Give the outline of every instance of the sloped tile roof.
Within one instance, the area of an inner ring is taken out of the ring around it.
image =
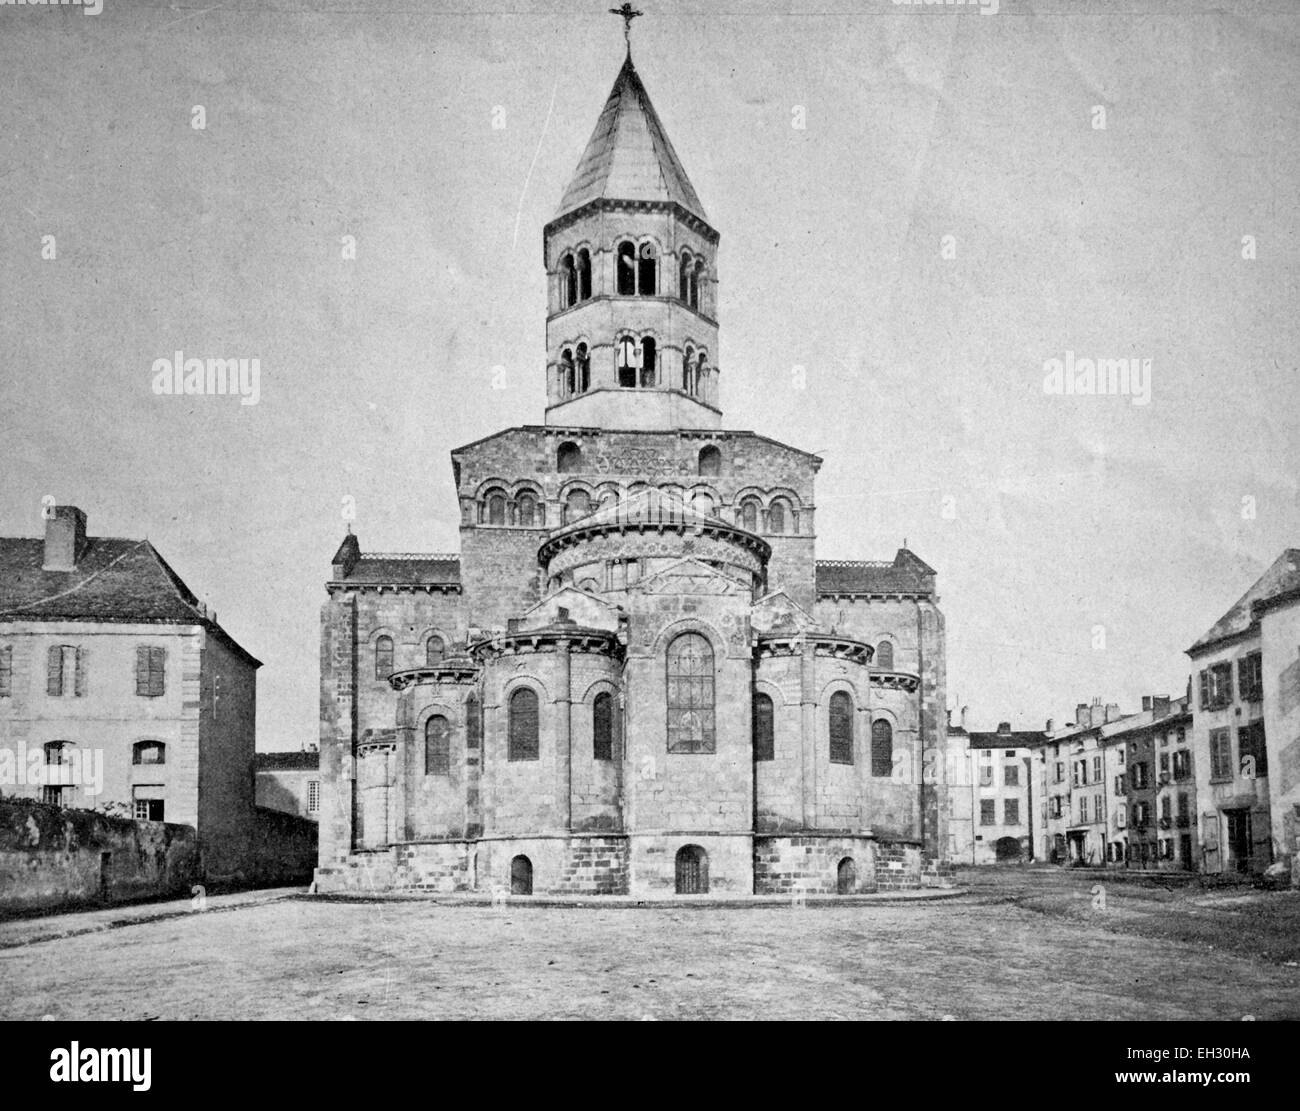
[[[927,593],[933,592],[934,570],[908,550],[899,549],[893,561],[855,561],[819,560],[816,564],[816,590],[819,595],[850,594]]]
[[[44,540],[25,538],[0,538],[0,619],[182,623],[203,625],[254,665],[261,665],[200,609],[198,599],[148,541],[88,536],[73,571],[43,571]]]
[[[1255,619],[1253,612],[1254,605],[1300,588],[1300,549],[1293,548],[1285,550],[1269,568],[1187,652],[1194,654],[1224,639],[1246,632],[1252,625]]]
[[[560,217],[595,199],[642,200],[675,202],[707,222],[705,211],[680,162],[629,56],[621,69],[576,170],[565,191],[556,216]]]
[[[362,556],[355,564],[348,575],[340,581],[361,583],[412,584],[435,583],[440,584],[461,583],[461,566],[459,557],[429,554],[392,556],[376,554]]]
[[[276,752],[259,752],[255,754],[256,771],[287,770],[318,770],[320,763],[319,751],[278,751]]]

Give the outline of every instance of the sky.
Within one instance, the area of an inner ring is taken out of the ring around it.
[[[1300,534],[1299,201],[1300,7],[1290,3],[1000,2],[997,12],[866,0],[765,4],[643,1],[631,35],[636,66],[720,238],[719,298],[722,419],[824,456],[816,492],[819,558],[889,559],[903,542],[935,568],[948,637],[948,704],[969,706],[971,728],[1038,727],[1096,696],[1135,711],[1143,694],[1182,693],[1190,666],[1184,652]],[[318,738],[319,610],[349,504],[363,550],[455,552],[459,522],[448,451],[503,427],[543,421],[545,284],[540,241],[623,60],[623,29],[605,1],[493,5],[335,0],[195,5],[103,0],[103,10],[0,6],[0,399],[6,445],[0,535],[40,536],[42,497],[83,508],[92,535],[148,537],[237,640],[258,658],[258,749],[296,749]],[[154,393],[154,362],[175,353],[260,360],[259,400]],[[1046,368],[1068,359],[1140,359],[1150,396],[1047,393]]]

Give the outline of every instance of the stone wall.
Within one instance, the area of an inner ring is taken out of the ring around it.
[[[8,798],[0,800],[0,914],[22,913],[188,895],[201,876],[197,835],[191,827],[166,823],[139,823],[82,810],[68,810],[33,802]]]
[[[756,837],[754,844],[755,891],[762,895],[839,894],[839,873],[841,861],[852,860],[853,881],[847,894],[866,893],[876,890],[875,845],[869,837],[794,836],[794,837]]]

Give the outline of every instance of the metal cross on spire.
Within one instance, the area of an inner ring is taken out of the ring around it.
[[[609,9],[610,14],[620,15],[624,21],[624,30],[628,53],[630,57],[630,29],[632,20],[643,15],[641,11],[634,9],[631,3],[625,1],[621,7]]]

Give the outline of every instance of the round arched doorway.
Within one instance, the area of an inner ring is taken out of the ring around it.
[[[516,855],[511,862],[511,895],[531,895],[533,891],[533,867],[528,857],[524,855]]]
[[[695,845],[686,845],[677,851],[675,866],[676,894],[702,894],[708,892],[707,854],[702,847]]]
[[[853,893],[856,888],[856,868],[852,857],[845,857],[839,863],[837,870],[837,894],[844,895]]]

